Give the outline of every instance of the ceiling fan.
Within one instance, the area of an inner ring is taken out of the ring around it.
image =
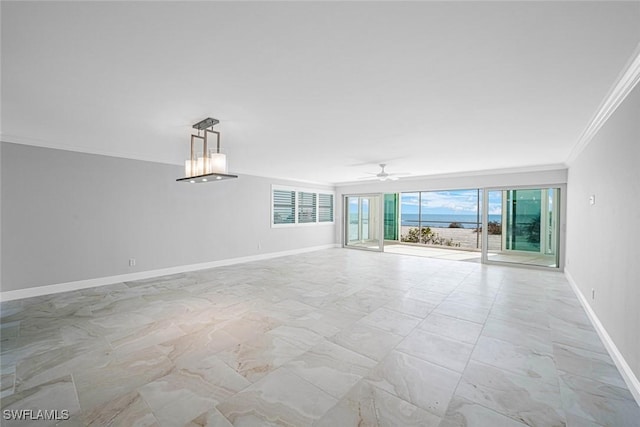
[[[386,164],[379,164],[381,171],[376,174],[374,173],[366,173],[374,176],[368,177],[357,178],[360,180],[371,180],[376,179],[381,181],[392,180],[397,180],[401,177],[411,175],[408,173],[387,173],[385,170]]]

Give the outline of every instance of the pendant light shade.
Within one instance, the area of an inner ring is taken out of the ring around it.
[[[191,135],[191,154],[189,159],[185,161],[185,177],[176,180],[180,182],[199,183],[218,181],[225,179],[237,178],[239,176],[229,174],[228,169],[226,155],[220,152],[220,132],[213,130],[213,127],[220,122],[216,119],[212,118],[207,118],[193,125],[193,128],[199,130],[197,135]],[[208,134],[212,134],[216,136],[216,148],[208,151]],[[203,149],[201,153],[196,153],[195,148],[195,141],[200,139],[203,143]]]

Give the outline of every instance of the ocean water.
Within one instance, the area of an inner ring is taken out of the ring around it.
[[[422,226],[447,228],[452,222],[459,222],[462,226],[462,228],[477,228],[477,215],[459,214],[422,214]],[[402,214],[401,223],[402,226],[418,226],[418,214]],[[493,221],[501,223],[503,217],[499,215],[489,215],[489,221]],[[350,215],[350,224],[357,224],[358,220],[358,216],[357,213]],[[363,217],[363,223],[368,223],[368,219]],[[525,220],[527,219],[522,217],[518,220]],[[482,219],[480,217],[480,224],[482,223]]]
[[[477,215],[461,214],[422,214],[422,226],[437,227],[447,227],[454,222],[459,222],[463,228],[478,228],[477,221],[478,219]],[[401,219],[401,226],[418,226],[419,214],[402,214]],[[489,215],[488,220],[500,223],[503,216],[499,215]],[[482,222],[482,217],[480,217],[480,225]]]

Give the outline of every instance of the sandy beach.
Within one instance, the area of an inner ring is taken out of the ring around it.
[[[460,243],[459,249],[477,249],[481,248],[481,234],[480,236],[471,228],[450,228],[430,227],[433,232],[446,239],[452,239],[454,243]],[[501,235],[489,235],[489,249],[494,250],[501,250],[501,246],[502,240]],[[401,235],[406,235],[411,228],[415,228],[417,227],[406,226],[401,227]]]

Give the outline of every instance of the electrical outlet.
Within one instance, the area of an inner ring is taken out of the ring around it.
[[[136,259],[134,258],[130,258],[129,261],[129,266],[132,267],[136,265]]]
[[[595,195],[592,195],[589,197],[589,201],[590,205],[595,205]]]

